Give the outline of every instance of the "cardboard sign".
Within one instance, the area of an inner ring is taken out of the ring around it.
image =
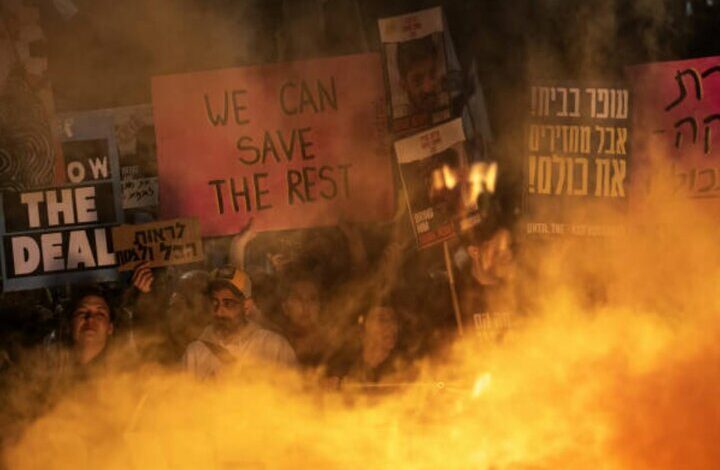
[[[621,220],[627,207],[628,187],[628,163],[630,152],[630,94],[627,88],[620,86],[583,86],[578,84],[557,83],[531,86],[530,114],[526,137],[525,186],[523,195],[526,235],[553,235],[606,236],[622,234],[625,230]]]
[[[469,229],[483,220],[477,206],[477,196],[484,190],[476,184],[481,182],[468,177],[470,172],[465,146],[465,135],[461,119],[457,119],[411,137],[399,140],[394,145],[400,168],[400,172],[418,245],[421,249],[452,238],[459,232]],[[483,170],[483,177],[490,173]],[[493,186],[489,192],[495,191]],[[481,167],[472,167],[476,170]]]
[[[273,230],[332,225],[341,217],[358,221],[386,220],[393,215],[393,191],[389,150],[386,143],[385,99],[380,60],[378,54],[362,54],[285,64],[238,68],[153,78],[152,89],[157,134],[161,215],[166,218],[192,216],[200,218],[204,236],[236,234],[252,217],[256,230]]]
[[[123,219],[120,205],[117,161],[111,123],[107,121],[95,121],[92,127],[87,127],[62,144],[68,149],[66,155],[79,155],[74,150],[83,149],[80,153],[93,162],[106,161],[96,172],[87,172],[84,178],[76,184],[17,192],[3,192],[2,197],[2,270],[5,291],[38,288],[66,283],[113,281],[117,278],[116,262],[109,230]]]
[[[123,225],[112,229],[113,241],[121,271],[133,270],[141,261],[150,261],[150,267],[155,267],[193,263],[204,259],[200,230],[200,226],[197,219],[173,219],[138,225]]]
[[[123,209],[131,209],[151,207],[158,205],[158,199],[159,191],[157,178],[141,178],[137,179],[124,179],[121,184],[122,188],[122,196],[123,200],[122,205]]]
[[[693,199],[696,203],[714,209],[720,208],[720,120],[720,56],[714,57],[640,65],[626,68],[632,84],[636,109],[634,116],[633,204],[641,205],[644,197],[649,195],[660,196],[668,201]],[[658,184],[655,176],[661,176],[662,184]]]

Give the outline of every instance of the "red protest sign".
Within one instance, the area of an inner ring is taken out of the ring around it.
[[[392,216],[394,203],[390,159],[386,136],[385,97],[380,57],[376,54],[362,54],[292,63],[226,69],[153,78],[152,91],[158,150],[160,205],[162,218],[199,217],[204,236],[233,234],[252,217],[257,230],[291,229],[334,224],[340,217],[357,221],[385,220]]]
[[[627,68],[633,87],[635,105],[633,151],[635,160],[633,164],[633,188],[637,206],[641,207],[646,195],[659,195],[668,201],[690,199],[708,207],[717,208],[720,200],[720,165],[717,160],[720,150],[720,57],[711,57],[670,62],[652,63]]]

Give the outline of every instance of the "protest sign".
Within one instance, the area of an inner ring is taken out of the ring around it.
[[[121,184],[122,194],[122,205],[123,209],[133,209],[157,206],[158,202],[158,196],[159,192],[157,178],[141,178],[137,179],[123,179]]]
[[[121,172],[123,209],[155,209],[158,204],[157,167],[155,133],[151,105],[146,105],[131,106],[61,114],[57,116],[56,124],[61,134],[71,137],[77,128],[96,119],[108,119],[112,120]],[[67,174],[68,181],[73,182],[72,175]],[[64,161],[69,162],[67,156]]]
[[[626,69],[632,84],[635,104],[634,118],[632,204],[637,210],[647,196],[658,196],[667,201],[693,199],[697,204],[716,209],[720,206],[720,131],[720,56],[679,61],[656,63],[633,66]]]
[[[111,120],[120,164],[122,168],[133,165],[137,165],[142,174],[136,176],[156,176],[156,155],[155,134],[152,111],[150,104],[140,105],[76,112],[61,113],[57,115],[56,124],[61,133],[67,137],[72,137],[76,127],[82,127],[96,119]]]
[[[482,218],[477,206],[477,197],[483,189],[475,187],[481,181],[471,181],[465,145],[465,134],[461,119],[456,119],[416,135],[396,141],[395,149],[400,168],[401,177],[406,194],[410,213],[419,248],[424,248],[454,237],[458,232],[466,230],[481,222]]]
[[[391,127],[393,132],[402,133],[428,127],[451,118],[450,108],[452,95],[449,85],[449,73],[453,70],[459,70],[459,66],[443,15],[442,9],[437,7],[429,9],[389,18],[380,19],[378,22],[383,49],[385,75],[390,93]]]
[[[199,217],[204,236],[236,234],[252,217],[254,229],[261,231],[333,225],[340,217],[358,221],[386,220],[393,215],[393,191],[389,151],[386,141],[385,97],[379,56],[374,53],[310,60],[294,63],[237,68],[153,78],[152,89],[157,136],[161,213],[164,218]]]
[[[628,162],[630,151],[630,128],[629,123],[630,93],[624,86],[582,86],[575,83],[532,85],[529,122],[526,135],[525,181],[523,195],[526,235],[548,235],[609,236],[625,233],[621,219],[627,206]]]
[[[16,192],[3,192],[1,205],[2,211],[2,271],[5,291],[29,289],[61,284],[67,282],[97,282],[115,280],[117,276],[116,263],[110,235],[110,227],[122,220],[118,179],[119,175],[111,122],[98,120],[91,126],[85,126],[71,138],[63,140],[64,153],[70,159],[67,168],[78,182],[68,185]]]
[[[150,267],[155,267],[193,263],[204,259],[200,230],[200,226],[197,219],[164,220],[140,225],[122,225],[112,229],[113,243],[120,267],[120,271],[132,270],[141,262],[148,261]]]
[[[70,183],[75,184],[87,181],[110,180],[116,180],[120,177],[119,155],[114,135],[112,118],[104,117],[90,113],[60,114],[56,123],[63,123],[58,129],[62,144],[65,180]]]

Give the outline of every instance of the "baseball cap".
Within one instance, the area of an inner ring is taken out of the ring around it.
[[[252,288],[250,279],[247,273],[232,266],[225,266],[216,269],[211,272],[208,286],[210,291],[220,288],[227,288],[237,295],[247,299],[251,298]]]

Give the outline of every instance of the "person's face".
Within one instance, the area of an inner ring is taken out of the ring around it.
[[[90,295],[83,298],[78,305],[72,315],[72,337],[75,344],[81,347],[92,344],[105,346],[108,338],[112,333],[114,328],[110,320],[110,310],[105,300],[100,296]]]
[[[320,309],[319,288],[317,284],[308,280],[294,282],[290,287],[290,291],[287,298],[283,303],[283,311],[292,324],[301,329],[306,330],[315,327],[319,320]]]
[[[436,108],[441,88],[437,73],[436,61],[434,57],[426,57],[412,64],[409,68],[402,82],[402,85],[406,92],[412,105],[416,110],[430,112]]]
[[[244,299],[235,295],[229,288],[222,288],[211,291],[210,298],[212,307],[214,324],[221,334],[230,334],[236,332],[239,328],[245,324],[245,316]]]
[[[364,331],[366,339],[366,343],[375,347],[381,348],[386,351],[390,351],[396,345],[398,336],[398,323],[395,311],[389,307],[374,307],[368,313],[364,325]]]

